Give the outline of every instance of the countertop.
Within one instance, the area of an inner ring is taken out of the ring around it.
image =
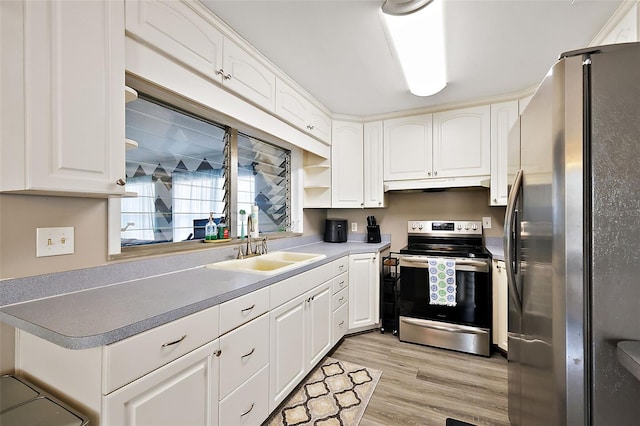
[[[11,304],[0,309],[0,319],[16,327],[66,348],[73,349],[84,349],[110,344],[158,326],[246,294],[350,254],[380,252],[390,247],[390,241],[375,244],[353,241],[338,244],[319,242],[286,248],[291,251],[324,254],[325,258],[289,271],[269,276],[252,273],[208,269],[202,265],[82,290]],[[90,279],[92,272],[85,272],[82,279]]]
[[[485,239],[485,247],[492,255],[493,259],[498,260],[504,260],[504,250],[503,245],[504,243],[503,238],[495,237],[489,237]]]

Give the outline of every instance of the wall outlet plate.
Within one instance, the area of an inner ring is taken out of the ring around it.
[[[482,225],[484,229],[491,229],[492,225],[491,221],[491,217],[483,217],[482,220]]]
[[[36,257],[43,257],[70,254],[74,254],[74,227],[51,227],[47,228],[36,228]]]
[[[352,222],[351,225],[351,231],[353,232],[357,232],[358,229],[357,222]]]

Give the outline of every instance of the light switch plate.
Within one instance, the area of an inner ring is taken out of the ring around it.
[[[41,257],[61,255],[70,254],[74,254],[74,227],[51,227],[47,228],[36,228],[36,257]]]
[[[482,220],[482,225],[484,229],[489,229],[492,227],[491,218],[492,217],[483,217]]]
[[[357,222],[352,222],[351,225],[351,231],[353,232],[357,232],[358,226],[357,227]]]

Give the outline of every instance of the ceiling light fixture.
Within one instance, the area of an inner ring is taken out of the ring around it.
[[[417,96],[429,96],[439,92],[446,86],[446,75],[442,7],[442,0],[386,0],[382,7],[383,14],[387,28],[398,56],[403,72],[411,93]]]

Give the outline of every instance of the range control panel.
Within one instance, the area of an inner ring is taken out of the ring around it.
[[[453,234],[460,235],[482,235],[482,221],[432,221],[412,220],[408,222],[408,233],[411,234],[438,235],[449,235]]]

